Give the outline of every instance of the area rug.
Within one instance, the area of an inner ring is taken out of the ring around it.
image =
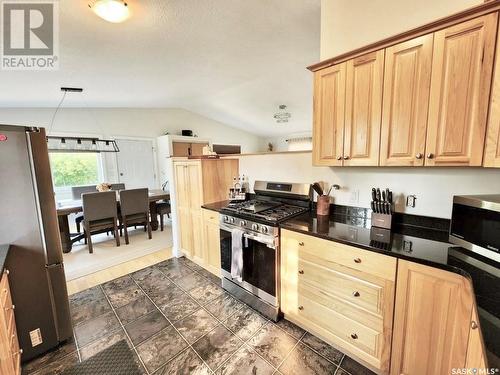
[[[134,361],[134,354],[124,339],[115,344],[86,360],[62,372],[62,375],[142,375],[137,365]]]

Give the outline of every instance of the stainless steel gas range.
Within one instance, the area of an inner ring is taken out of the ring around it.
[[[280,287],[279,282],[280,252],[279,229],[278,225],[286,220],[310,210],[312,195],[311,185],[307,184],[285,183],[256,181],[254,186],[255,198],[249,201],[234,203],[221,210],[220,221],[222,284],[225,289],[237,298],[253,307],[269,318],[277,321],[279,317]],[[239,264],[237,276],[235,276],[234,264]]]

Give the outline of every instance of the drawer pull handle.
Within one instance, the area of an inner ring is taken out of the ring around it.
[[[355,258],[354,261],[354,262],[359,264],[360,263],[363,261],[359,258]]]
[[[11,274],[9,273],[11,272],[7,269],[3,272],[7,275]]]
[[[23,349],[19,349],[19,351],[13,353],[13,355],[21,355],[23,353]]]
[[[478,324],[474,321],[471,322],[471,327],[472,329],[476,329],[478,328]]]
[[[351,338],[354,339],[358,339],[358,338],[357,334],[353,333],[352,335],[351,333]]]
[[[6,311],[11,310],[15,310],[15,305],[13,305],[10,307],[5,308]]]
[[[357,291],[353,292],[353,294],[354,297],[359,297],[360,295],[361,294]]]
[[[300,247],[301,246],[304,246],[304,241],[303,243],[302,241],[298,243]]]
[[[299,306],[298,309],[302,311],[304,308],[303,306]]]
[[[300,274],[304,274],[304,271],[303,270],[299,270],[298,273]]]

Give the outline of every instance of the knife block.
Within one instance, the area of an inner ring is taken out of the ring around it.
[[[380,228],[389,229],[391,229],[392,223],[392,219],[393,215],[391,214],[385,214],[372,212],[371,216],[371,220],[372,226]]]

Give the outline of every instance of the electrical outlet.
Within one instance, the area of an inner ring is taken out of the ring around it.
[[[416,205],[416,201],[417,197],[414,195],[408,195],[406,199],[406,206],[409,207],[414,208]]]
[[[349,202],[352,204],[358,204],[359,202],[359,190],[354,190],[352,191],[351,192]]]
[[[34,330],[29,332],[31,341],[32,347],[35,347],[43,343],[41,332],[42,331],[38,328]]]

